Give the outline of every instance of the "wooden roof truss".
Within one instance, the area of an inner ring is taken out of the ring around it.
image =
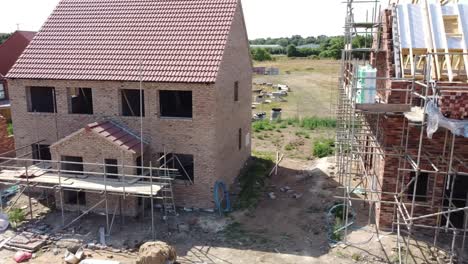
[[[400,49],[401,56],[399,61],[394,61],[400,65],[403,78],[413,76],[419,79],[423,78],[426,63],[431,63],[432,75],[436,80],[451,81],[467,81],[468,49],[467,43],[468,31],[468,6],[454,3],[458,1],[441,1],[444,3],[431,3],[426,1],[417,5],[403,4],[398,6],[397,16],[395,17],[399,22],[393,25],[399,33],[403,43],[398,43],[393,46]],[[427,54],[432,54],[431,61],[427,61]],[[415,9],[421,9],[416,12]]]

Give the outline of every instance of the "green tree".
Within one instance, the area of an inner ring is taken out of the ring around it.
[[[301,44],[301,40],[303,39],[302,36],[298,35],[293,35],[291,38],[290,43],[296,46],[302,45]]]
[[[342,37],[334,37],[330,39],[329,40],[326,44],[321,46],[322,51],[319,56],[321,57],[328,58],[340,59],[341,57],[342,50],[344,49],[344,38]]]
[[[12,34],[8,34],[0,33],[0,44],[1,44],[7,40],[11,35]]]
[[[277,44],[284,48],[279,49],[279,48],[274,49],[270,48],[266,49],[266,52],[270,54],[287,54],[288,57],[301,57],[318,56],[324,58],[341,59],[342,49],[344,49],[344,36],[335,36],[333,37],[322,35],[315,37],[310,37],[304,38],[299,35],[294,35],[290,37],[276,38],[264,38],[252,40],[249,42],[252,44]],[[369,47],[372,42],[372,36],[365,37],[357,35],[353,41],[353,47]],[[305,44],[318,44],[319,48],[314,49],[306,48],[302,48],[298,49],[297,47]],[[260,59],[265,60],[263,52],[257,55],[252,50],[253,59]],[[357,57],[362,57],[361,53],[356,53]]]
[[[297,57],[298,55],[298,51],[295,45],[292,44],[287,47],[287,56],[290,57]]]
[[[282,38],[278,40],[277,43],[277,44],[282,46],[283,47],[287,47],[289,43],[288,39],[284,38]]]
[[[263,48],[254,48],[256,49],[252,49],[251,52],[253,60],[258,61],[267,61],[272,60],[271,54],[265,49]]]

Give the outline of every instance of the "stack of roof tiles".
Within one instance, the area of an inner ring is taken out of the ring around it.
[[[167,82],[189,82],[204,83],[215,82],[218,71],[236,9],[238,0],[62,0],[7,76],[9,78],[34,79],[99,80],[138,81],[141,75],[142,81]]]

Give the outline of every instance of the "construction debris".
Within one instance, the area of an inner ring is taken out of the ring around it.
[[[177,258],[176,252],[174,248],[163,242],[159,241],[155,242],[148,242],[144,244],[140,247],[139,254],[136,264],[161,264],[174,263]]]
[[[21,251],[17,251],[13,258],[17,263],[20,263],[24,261],[28,260],[32,258],[32,253],[28,252]]]
[[[100,243],[101,245],[106,246],[105,234],[105,230],[104,227],[100,227],[99,229],[99,233]]]
[[[59,248],[64,248],[71,252],[75,252],[80,248],[82,244],[80,240],[76,239],[62,239],[56,242],[56,246]]]
[[[254,114],[252,119],[253,121],[262,120],[266,118],[266,112],[259,112],[261,113],[256,113]]]
[[[0,213],[0,232],[2,232],[6,230],[8,228],[9,224],[9,220],[7,215],[2,213]]]
[[[16,235],[7,242],[5,247],[14,249],[18,249],[29,252],[34,252],[41,248],[46,242],[47,237],[39,235],[29,232],[24,231],[17,235]]]
[[[80,264],[120,264],[122,263],[118,261],[104,260],[90,259],[86,259],[82,261],[81,260]]]
[[[14,185],[2,191],[0,195],[2,203],[6,203],[9,197],[10,197],[16,194],[17,193],[19,188],[18,185]]]
[[[292,198],[297,199],[301,198],[301,197],[304,195],[300,193],[296,193],[292,195]]]
[[[64,261],[67,263],[72,264],[76,264],[80,262],[83,258],[84,257],[84,253],[82,248],[78,248],[75,252],[72,252],[67,249],[65,252]]]

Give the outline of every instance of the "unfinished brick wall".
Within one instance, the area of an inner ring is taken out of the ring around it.
[[[381,30],[380,39],[374,37],[373,46],[375,48],[381,48],[376,52],[371,52],[371,65],[377,69],[377,78],[388,78],[394,76],[395,72],[394,71],[393,39],[392,30],[392,21],[391,10],[384,10],[381,14],[382,21],[382,25]],[[380,98],[385,102],[390,93],[390,91],[386,89],[390,88],[390,82],[385,79],[378,79],[377,82],[377,92]]]
[[[396,221],[396,206],[385,202],[395,202],[393,193],[401,191],[402,184],[407,185],[411,179],[411,175],[409,171],[398,170],[401,169],[413,169],[409,162],[397,155],[398,153],[392,148],[395,146],[404,148],[407,142],[401,140],[406,138],[406,133],[408,133],[408,152],[414,161],[417,161],[417,155],[421,130],[418,126],[410,126],[409,133],[403,123],[404,117],[401,115],[387,115],[377,117],[374,115],[368,115],[368,121],[374,131],[374,135],[378,135],[378,146],[375,150],[375,153],[383,153],[386,155],[380,156],[385,160],[377,165],[374,164],[374,169],[379,181],[380,191],[382,191],[380,198],[383,203],[377,204],[377,222],[380,228],[384,229],[388,229],[392,227],[392,223]],[[447,164],[442,161],[439,157],[443,157],[448,160],[449,159],[451,134],[448,134],[447,145],[444,144],[446,140],[445,135],[445,129],[440,129],[430,140],[426,135],[426,131],[424,131],[422,142],[422,150],[423,156],[419,163],[422,170],[434,171],[433,164],[442,172],[446,172],[448,169]],[[414,210],[414,216],[424,215],[436,212],[440,209],[443,204],[444,185],[446,180],[445,174],[441,173],[428,173],[427,201],[417,201]],[[456,137],[456,143],[453,151],[459,156],[464,157],[468,155],[468,139],[461,137]],[[415,224],[435,225],[438,217],[431,217],[415,221]],[[411,199],[408,194],[413,191],[405,191],[404,200],[407,210],[411,212]],[[460,163],[454,162],[454,168],[459,171],[467,171]],[[426,158],[428,153],[433,156],[430,159]]]
[[[373,114],[365,114],[366,120],[371,129],[372,136],[376,139],[374,151],[375,155],[379,156],[378,164],[373,164],[369,170],[374,172],[378,181],[378,188],[382,193],[379,198],[382,202],[376,205],[376,216],[379,227],[385,229],[392,227],[392,223],[396,221],[396,207],[388,202],[394,202],[394,193],[400,191],[403,185],[407,185],[411,179],[411,173],[401,169],[412,169],[410,163],[404,159],[395,147],[407,148],[407,152],[416,162],[421,132],[419,125],[411,125],[408,132],[408,122],[402,114],[383,113],[379,115]],[[407,104],[411,102],[413,107],[421,105],[420,99],[414,96],[410,102],[410,91],[414,83],[410,80],[389,80],[390,76],[395,78],[391,10],[384,10],[381,15],[382,25],[380,39],[374,38],[374,48],[381,47],[379,51],[371,53],[371,64],[377,68],[377,77],[388,79],[377,81],[378,93],[382,103],[401,104]],[[424,130],[421,147],[422,157],[419,164],[420,169],[433,171],[435,166],[442,172],[448,172],[447,164],[442,162],[442,158],[449,159],[452,133],[443,128],[439,128],[438,132],[434,134],[432,139],[429,139]],[[457,83],[437,82],[440,92],[438,101],[441,111],[445,116],[456,119],[467,119],[468,85],[464,83]],[[444,185],[447,179],[444,173],[428,173],[427,195],[427,201],[418,202],[414,209],[414,216],[423,215],[438,212],[443,205]],[[468,138],[456,137],[454,152],[461,157],[468,157]],[[416,221],[415,224],[435,225],[438,218],[432,217]],[[403,199],[408,210],[411,211],[411,200],[406,191]],[[413,89],[420,94],[425,94],[423,87],[415,84]],[[453,166],[459,171],[467,171],[460,163],[455,162]],[[432,89],[427,89],[428,95],[432,95]],[[453,89],[453,87],[465,87],[462,89]],[[408,134],[408,140],[406,145],[406,134]],[[426,157],[431,154],[431,158]]]
[[[468,89],[456,91],[441,91],[441,96],[439,100],[439,104],[442,112],[446,117],[453,119],[468,119]]]

